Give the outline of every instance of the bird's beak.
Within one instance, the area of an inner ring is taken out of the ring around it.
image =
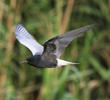
[[[28,62],[29,61],[25,60],[21,62],[21,64],[28,63]]]

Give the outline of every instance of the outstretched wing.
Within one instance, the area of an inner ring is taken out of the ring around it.
[[[17,40],[22,44],[28,48],[29,48],[33,55],[38,54],[42,54],[43,50],[43,46],[38,43],[27,31],[21,24],[20,24],[16,26],[15,33]]]
[[[56,55],[57,58],[59,58],[64,51],[65,47],[67,47],[70,42],[79,35],[89,30],[90,29],[95,28],[93,27],[97,26],[97,24],[93,24],[91,25],[85,26],[78,29],[73,30],[69,32],[67,32],[58,36],[54,37],[50,39],[44,43],[44,52],[42,53],[50,53]]]

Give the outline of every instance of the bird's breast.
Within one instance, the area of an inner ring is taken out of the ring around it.
[[[57,61],[55,56],[53,55],[47,54],[49,55],[42,55],[39,62],[40,67],[49,67],[49,68],[57,66]]]

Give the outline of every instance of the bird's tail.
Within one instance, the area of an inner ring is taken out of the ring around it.
[[[78,64],[80,63],[76,63],[65,61],[66,60],[57,59],[57,66],[59,67],[71,64]]]

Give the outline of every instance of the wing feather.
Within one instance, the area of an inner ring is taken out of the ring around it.
[[[50,39],[44,43],[44,52],[42,53],[54,53],[52,54],[56,55],[57,58],[59,58],[64,51],[64,50],[72,40],[73,40],[78,36],[83,33],[89,30],[90,29],[95,28],[93,27],[97,26],[97,24],[93,24],[86,26],[73,30],[69,32],[67,32],[58,36],[56,36]]]
[[[38,54],[42,54],[43,50],[43,46],[38,43],[27,31],[23,26],[23,25],[20,24],[16,26],[15,33],[16,37],[19,42],[25,46],[31,51],[33,55]]]

